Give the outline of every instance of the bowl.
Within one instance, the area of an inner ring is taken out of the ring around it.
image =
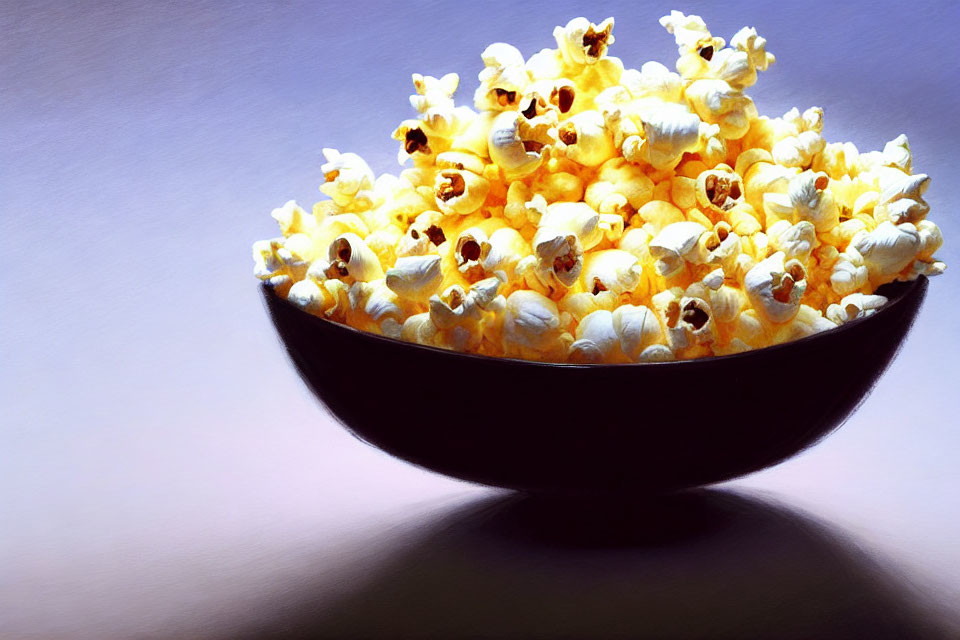
[[[358,438],[401,459],[442,474],[482,484],[538,492],[575,494],[608,493],[656,494],[723,481],[774,465],[806,448],[840,425],[861,403],[897,353],[922,303],[929,282],[923,276],[911,282],[890,283],[877,291],[891,300],[873,315],[806,338],[740,354],[671,362],[606,365],[553,364],[459,353],[400,341],[360,331],[304,312],[262,285],[262,292],[275,327],[302,378],[336,418]]]

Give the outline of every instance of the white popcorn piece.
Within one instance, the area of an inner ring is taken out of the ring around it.
[[[704,277],[701,281],[709,290],[716,291],[724,284],[725,277],[725,273],[722,267],[713,270]]]
[[[755,28],[749,27],[743,27],[732,37],[730,42],[731,48],[726,48],[716,52],[710,61],[711,71],[720,79],[724,80],[733,87],[741,90],[755,84],[757,77],[757,71],[764,71],[776,60],[773,54],[766,52],[766,40],[758,35]]]
[[[272,210],[271,215],[277,222],[283,235],[288,237],[294,234],[299,234],[303,233],[310,234],[316,229],[317,223],[315,218],[303,209],[293,200],[290,200],[281,207]]]
[[[751,99],[739,90],[733,88],[723,80],[701,79],[691,83],[685,90],[685,96],[693,111],[705,122],[718,125],[722,136],[728,139],[738,139],[743,137],[749,129],[751,120],[757,117],[756,107]]]
[[[494,312],[497,293],[501,283],[496,277],[475,283],[467,292],[460,285],[453,285],[440,294],[431,296],[429,303],[429,318],[438,330],[433,339],[433,344],[445,348],[461,351],[477,350],[484,337],[484,325]]]
[[[488,144],[490,159],[501,168],[505,175],[513,179],[521,178],[533,172],[541,163],[543,159],[542,153],[546,142],[532,138],[524,139],[521,135],[521,127],[525,118],[517,112],[507,110],[495,118],[489,129]]]
[[[757,211],[765,212],[764,200],[767,194],[785,194],[788,190],[791,179],[798,174],[799,170],[780,166],[771,162],[758,161],[751,164],[745,173],[736,172],[743,177],[746,201]]]
[[[651,61],[643,64],[640,70],[630,69],[625,70],[621,77],[621,85],[626,88],[633,98],[645,98],[650,97],[657,98],[666,103],[677,103],[682,102],[683,82],[680,76],[658,62]]]
[[[600,213],[619,213],[627,219],[641,207],[650,202],[655,184],[640,168],[618,157],[604,162],[600,167],[596,179],[587,186],[584,195],[584,201]]]
[[[726,324],[730,324],[735,322],[740,314],[741,310],[745,307],[747,302],[745,294],[738,288],[724,284],[721,285],[708,293],[712,317],[717,323]]]
[[[534,291],[526,290],[516,290],[506,300],[502,332],[503,348],[505,355],[509,356],[543,360],[559,360],[565,357],[573,337],[563,330],[557,305],[550,299]]]
[[[713,321],[709,304],[701,298],[686,296],[681,288],[673,288],[654,295],[650,300],[658,314],[666,339],[667,345],[675,356],[696,357],[709,354],[708,347],[716,338],[716,327]]]
[[[540,284],[527,279],[527,284],[533,288],[542,289],[570,288],[578,279],[582,270],[584,249],[576,233],[552,227],[540,227],[533,238],[532,245],[534,254],[518,263],[517,270],[522,273],[527,270],[522,267],[526,263],[532,274]]]
[[[482,264],[483,248],[485,244],[489,251],[489,239],[485,230],[474,226],[461,231],[454,244],[454,258],[459,271],[468,281],[472,282],[493,274],[487,274]]]
[[[717,221],[725,217],[727,211],[743,202],[744,195],[742,181],[739,175],[730,171],[726,165],[721,165],[716,169],[701,172],[697,178],[695,194],[697,202],[702,210],[706,213],[711,220]]]
[[[910,223],[895,225],[890,221],[880,223],[873,231],[860,234],[851,241],[851,246],[861,254],[868,271],[871,282],[877,285],[891,281],[912,262],[922,247],[920,236],[915,226]]]
[[[466,215],[477,211],[483,204],[489,192],[490,184],[486,179],[470,171],[462,171],[454,169],[444,169],[437,173],[434,186],[434,192],[438,208],[447,215]]]
[[[882,152],[883,160],[884,164],[895,167],[908,174],[910,173],[912,165],[912,154],[907,136],[901,133],[898,137],[886,143]]]
[[[840,295],[846,295],[854,292],[864,287],[868,283],[869,273],[861,254],[854,247],[848,247],[844,252],[840,253],[833,265],[830,277],[830,285],[833,291]]]
[[[449,73],[439,78],[413,73],[412,78],[416,93],[409,98],[411,106],[423,115],[433,110],[453,109],[455,107],[453,97],[459,85],[459,76],[455,73]]]
[[[571,80],[564,78],[556,78],[547,80],[538,80],[528,85],[523,95],[519,100],[518,109],[529,121],[545,117],[547,122],[554,126],[558,123],[561,115],[571,112],[576,99],[577,87]]]
[[[284,265],[276,252],[282,247],[283,238],[279,238],[271,240],[264,240],[253,242],[252,252],[254,261],[254,275],[261,280],[267,280],[279,274]]]
[[[600,215],[587,204],[582,202],[559,202],[548,205],[547,209],[540,221],[540,230],[547,229],[565,231],[575,234],[579,240],[584,250],[593,249],[602,239],[603,233],[600,227]]]
[[[679,11],[673,10],[670,15],[660,18],[659,22],[670,34],[674,35],[680,56],[677,65],[678,69],[684,77],[690,77],[705,67],[706,63],[710,61],[714,54],[724,46],[725,42],[722,38],[713,37],[701,17],[696,15],[686,15]],[[700,65],[693,65],[693,56],[700,59]]]
[[[382,278],[371,282],[354,282],[350,287],[348,294],[351,312],[348,317],[349,323],[362,329],[397,339],[402,336],[402,326],[409,315],[398,295],[388,287]]]
[[[317,283],[310,279],[305,279],[292,284],[287,295],[287,300],[302,309],[311,313],[318,314],[322,312],[326,297],[322,289]]]
[[[631,253],[618,249],[589,252],[585,257],[581,278],[583,288],[595,295],[603,291],[609,291],[616,295],[631,293],[635,291],[641,283],[642,267],[637,257]]]
[[[802,303],[797,313],[791,321],[777,328],[771,338],[771,344],[779,344],[795,340],[831,329],[836,328],[837,324],[823,315],[820,311]]]
[[[776,163],[782,166],[804,168],[811,165],[816,155],[824,151],[826,144],[821,134],[822,130],[823,111],[818,107],[811,107],[800,114],[796,108],[790,110],[781,118],[782,126],[776,135],[776,140],[771,150],[772,157]]]
[[[656,344],[650,346],[643,350],[637,359],[637,362],[666,362],[676,360],[674,353],[667,345]]]
[[[620,340],[614,325],[613,314],[606,310],[598,310],[589,314],[577,325],[576,334],[576,339],[570,346],[567,358],[569,362],[578,363],[612,363],[628,361],[620,349]]]
[[[786,260],[796,259],[805,264],[808,262],[811,253],[818,243],[814,225],[810,222],[805,220],[792,224],[786,220],[779,220],[768,227],[766,234],[770,245],[774,250],[784,252]]]
[[[800,301],[807,286],[805,269],[797,260],[785,261],[784,252],[777,252],[761,261],[748,272],[744,278],[744,289],[753,307],[764,315],[771,323],[779,324],[791,321],[799,310]]]
[[[732,232],[731,226],[726,221],[720,221],[707,233],[701,235],[698,241],[698,251],[688,260],[697,264],[705,264],[718,265],[732,272],[735,268],[735,260],[741,252],[741,245],[739,236]]]
[[[401,333],[400,338],[405,341],[423,345],[433,346],[438,330],[431,320],[429,311],[418,314],[412,315],[405,320],[401,328]]]
[[[385,277],[386,286],[402,298],[414,301],[426,302],[442,283],[441,259],[439,255],[404,256],[398,258],[393,267],[387,269]]]
[[[447,240],[442,227],[444,215],[437,211],[425,211],[417,216],[404,235],[397,243],[395,253],[397,257],[418,256],[437,252],[437,248]]]
[[[531,247],[518,231],[509,227],[505,227],[496,230],[491,234],[486,242],[481,244],[481,250],[480,263],[484,274],[488,276],[495,275],[508,283],[512,283],[518,278],[517,267],[520,261],[531,254]]]
[[[618,248],[622,250],[630,252],[638,258],[642,264],[652,264],[652,257],[649,249],[649,245],[653,237],[647,230],[639,227],[631,227],[625,230],[618,243]]]
[[[345,279],[349,282],[358,281],[370,281],[383,278],[383,272],[377,257],[359,236],[353,233],[346,233],[339,236],[329,245],[327,258],[329,263],[326,273],[327,278]]]
[[[781,166],[802,168],[810,165],[815,155],[823,151],[826,145],[825,141],[819,133],[812,131],[805,131],[795,136],[791,136],[778,141],[771,150],[771,154],[775,162]]]
[[[650,241],[649,248],[650,254],[656,261],[655,266],[656,272],[660,275],[669,277],[676,274],[684,268],[687,262],[696,260],[699,239],[707,230],[704,226],[696,222],[685,221],[673,223],[668,225]]]
[[[826,174],[806,171],[791,178],[786,194],[766,193],[763,197],[763,205],[769,224],[782,219],[792,223],[804,220],[811,222],[818,232],[827,232],[839,223],[839,208],[828,188],[830,178]]]
[[[630,360],[636,362],[645,361],[642,356],[647,349],[655,345],[663,346],[664,337],[661,326],[655,315],[647,306],[627,305],[618,306],[612,313],[613,327],[619,340],[620,351]],[[651,354],[647,354],[648,362]],[[674,358],[671,351],[670,359]]]
[[[929,211],[929,206],[924,200],[922,196],[929,185],[929,177],[924,173],[914,175],[905,175],[899,180],[888,186],[880,195],[874,209],[874,218],[879,222],[889,221],[895,224],[907,222],[915,224],[924,219]]]
[[[531,78],[535,81],[549,80],[560,78],[564,73],[564,68],[562,56],[557,49],[553,49],[545,48],[530,57],[526,62],[525,66]]]
[[[933,254],[942,246],[943,242],[942,232],[936,224],[928,220],[921,220],[915,225],[917,229],[920,240],[920,248],[917,253],[917,259],[923,261],[929,261],[933,260]]]
[[[870,316],[889,301],[886,297],[878,295],[871,295],[860,293],[854,293],[843,297],[839,304],[833,304],[828,307],[826,317],[836,324],[843,324],[859,318]]]
[[[495,43],[488,46],[481,55],[485,67],[479,74],[480,85],[476,91],[474,98],[475,107],[480,111],[489,110],[498,111],[517,108],[518,102],[530,80],[522,54],[514,46],[504,43]]]
[[[556,27],[553,33],[559,51],[565,64],[575,68],[585,65],[593,65],[605,56],[607,49],[615,40],[612,34],[614,23],[614,18],[607,18],[599,24],[594,24],[581,17],[570,20],[564,27]]]
[[[643,137],[631,136],[624,141],[621,149],[624,157],[631,162],[647,162],[656,169],[674,168],[685,152],[691,152],[699,146],[701,118],[680,105],[664,103],[655,109],[650,109],[642,115]]]

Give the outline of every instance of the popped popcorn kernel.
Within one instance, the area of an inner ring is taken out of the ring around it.
[[[925,196],[932,178],[914,170],[915,160],[907,135],[900,133],[879,150],[861,151],[854,143],[826,141],[822,107],[794,108],[777,117],[761,116],[748,91],[777,59],[754,27],[745,26],[727,39],[713,34],[700,16],[674,11],[659,20],[678,47],[673,67],[651,60],[631,69],[612,54],[614,18],[593,22],[581,16],[553,29],[553,44],[528,56],[512,45],[497,41],[482,51],[472,106],[456,105],[460,76],[413,74],[412,115],[393,128],[401,173],[377,176],[359,155],[324,147],[318,189],[327,197],[308,210],[291,200],[271,211],[281,236],[253,243],[254,275],[302,311],[395,339],[463,352],[555,362],[586,363],[656,362],[739,353],[802,338],[876,313],[888,300],[874,291],[885,283],[941,274],[946,267],[936,256],[944,241]]]

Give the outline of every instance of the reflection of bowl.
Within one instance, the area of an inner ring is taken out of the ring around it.
[[[550,364],[464,354],[392,340],[310,315],[281,299],[265,284],[262,289],[271,317],[302,377],[331,411],[356,436],[396,456],[440,473],[484,484],[549,492],[659,492],[721,481],[770,466],[802,450],[840,424],[863,399],[894,356],[918,312],[929,282],[922,277],[913,282],[887,284],[879,291],[891,301],[873,315],[798,341],[735,355],[662,363],[603,365]]]

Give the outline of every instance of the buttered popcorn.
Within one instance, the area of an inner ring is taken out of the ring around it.
[[[546,48],[526,58],[510,44],[494,43],[485,49],[472,108],[454,104],[460,77],[413,75],[415,116],[394,129],[402,172],[378,177],[358,155],[325,148],[320,191],[329,197],[308,212],[292,201],[272,212],[283,236],[254,243],[255,275],[303,311],[364,330],[419,344],[485,355],[571,363],[652,362],[738,353],[804,337],[874,313],[888,301],[874,291],[884,283],[940,274],[946,267],[934,255],[944,241],[924,199],[930,177],[913,171],[908,137],[901,134],[878,151],[860,153],[851,142],[829,143],[823,139],[823,111],[818,107],[791,110],[779,117],[760,116],[747,91],[776,60],[754,28],[744,27],[727,42],[711,33],[702,18],[675,11],[659,20],[679,48],[674,72],[654,61],[631,70],[608,52],[614,42],[612,17],[596,24],[579,17],[554,30],[555,48]]]

